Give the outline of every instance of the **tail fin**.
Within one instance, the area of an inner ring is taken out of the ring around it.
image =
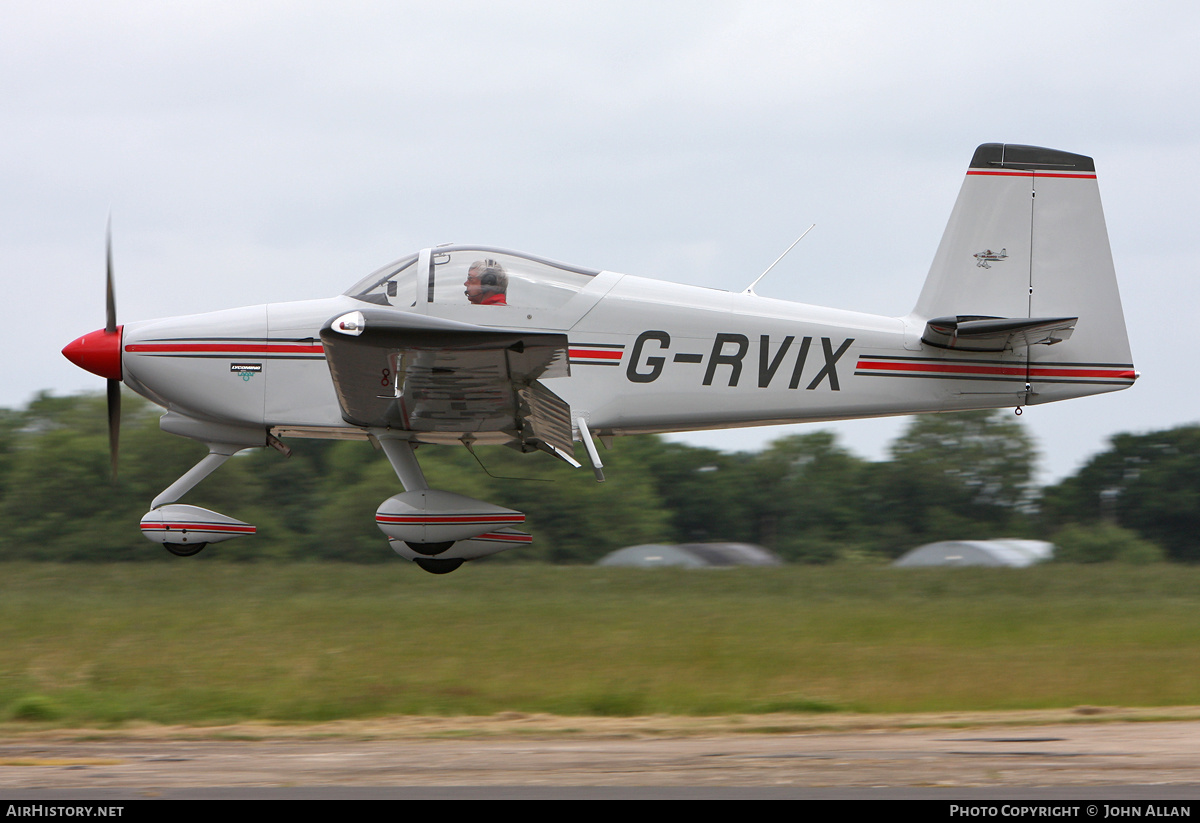
[[[913,315],[913,321],[992,318],[1078,319],[1068,340],[1061,335],[1013,347],[1013,354],[1028,358],[1030,403],[1042,402],[1127,387],[1135,377],[1092,158],[1041,147],[994,143],[981,145],[976,151]]]

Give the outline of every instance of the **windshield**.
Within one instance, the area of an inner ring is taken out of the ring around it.
[[[414,254],[382,267],[361,280],[344,293],[358,299],[382,305],[415,306],[415,298],[417,270],[416,263],[418,255]]]
[[[599,271],[571,265],[497,248],[478,246],[442,246],[430,250],[428,279],[422,278],[417,264],[420,255],[414,254],[384,266],[361,280],[344,293],[357,299],[381,305],[405,308],[415,306],[417,300],[446,306],[507,305],[529,308],[559,308],[586,286]],[[422,293],[417,297],[418,282]]]

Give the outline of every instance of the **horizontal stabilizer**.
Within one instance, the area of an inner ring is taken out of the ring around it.
[[[922,339],[922,343],[941,348],[980,352],[994,352],[1040,344],[1051,345],[1069,338],[1074,330],[1078,317],[1040,318],[1008,318],[968,315],[933,318],[927,324]]]

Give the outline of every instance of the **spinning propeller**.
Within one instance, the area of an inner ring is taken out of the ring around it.
[[[117,471],[121,403],[120,383],[122,379],[121,348],[123,327],[116,324],[112,245],[110,220],[106,233],[106,323],[104,328],[82,336],[66,346],[62,351],[63,355],[74,364],[94,374],[107,379],[107,410],[112,474],[115,479]]]

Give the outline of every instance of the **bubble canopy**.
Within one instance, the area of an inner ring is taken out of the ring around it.
[[[426,303],[449,306],[504,305],[550,309],[559,307],[584,288],[599,271],[554,261],[514,251],[484,246],[442,246],[402,258],[375,271],[351,287],[345,294],[367,302],[404,308]]]

